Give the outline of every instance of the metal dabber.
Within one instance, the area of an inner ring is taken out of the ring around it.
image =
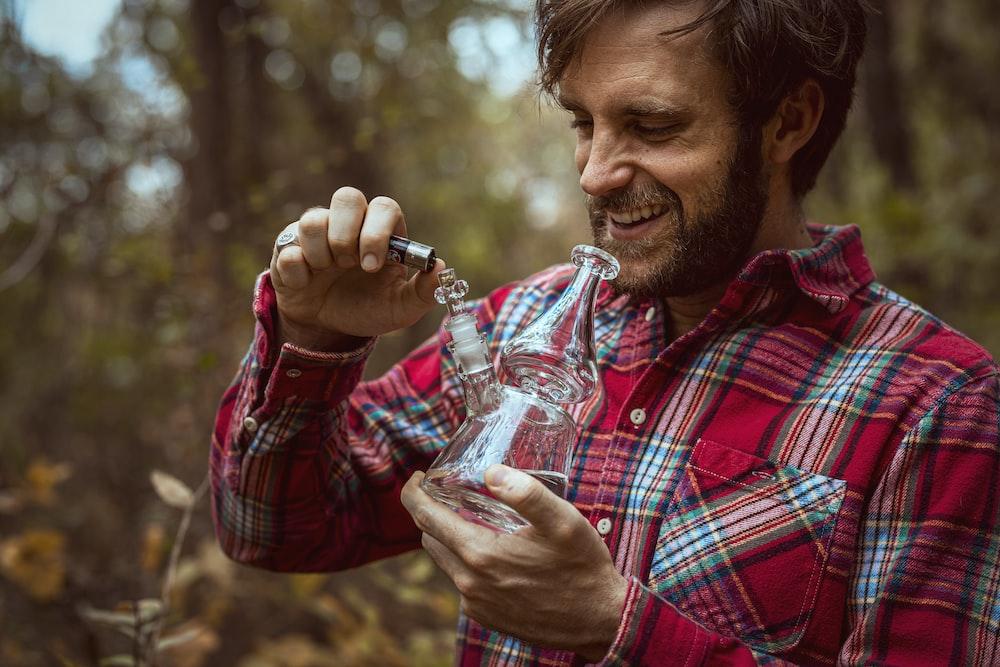
[[[386,259],[426,272],[431,271],[436,263],[436,252],[434,248],[397,235],[391,235]],[[276,240],[276,248],[279,253],[284,247],[292,245],[299,245],[297,229],[293,227],[281,233]]]

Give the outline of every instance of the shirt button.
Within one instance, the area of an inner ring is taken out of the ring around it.
[[[606,517],[599,520],[596,525],[597,530],[601,536],[605,536],[610,533],[612,526],[611,520]]]
[[[648,322],[652,321],[655,316],[655,307],[651,307],[646,311],[645,316],[645,320]]]
[[[257,431],[259,427],[258,422],[254,418],[247,416],[243,421],[243,426],[247,432],[253,433]]]
[[[292,368],[286,371],[285,375],[289,378],[299,378],[302,374],[301,370]]]
[[[630,415],[630,419],[632,423],[636,425],[640,425],[645,422],[647,417],[644,409],[640,408],[636,408],[631,411]]]

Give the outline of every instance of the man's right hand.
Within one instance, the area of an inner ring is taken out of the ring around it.
[[[319,351],[341,351],[355,348],[362,342],[357,339],[382,334],[412,325],[437,304],[432,296],[437,284],[436,275],[446,267],[440,258],[431,273],[417,272],[408,279],[406,266],[385,261],[390,235],[407,236],[404,216],[398,203],[388,197],[377,197],[368,202],[361,191],[344,186],[334,193],[329,208],[312,208],[285,229],[297,229],[299,246],[287,246],[271,255],[270,274],[277,296],[280,341]]]

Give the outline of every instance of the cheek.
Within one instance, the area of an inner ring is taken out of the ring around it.
[[[646,170],[654,179],[674,192],[680,199],[685,211],[689,213],[705,199],[706,193],[715,191],[727,172],[727,162],[716,154],[708,155],[677,154],[673,155],[659,155],[647,161]]]

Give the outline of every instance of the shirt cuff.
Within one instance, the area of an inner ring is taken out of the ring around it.
[[[332,407],[344,400],[360,381],[366,361],[377,340],[369,337],[359,348],[345,352],[317,352],[286,343],[277,349],[277,299],[268,271],[259,274],[254,290],[253,309],[257,322],[255,337],[255,353],[262,372],[262,379],[266,378],[264,407],[289,400],[316,401]]]
[[[670,604],[657,596],[632,576],[629,586],[618,632],[606,656],[598,665],[605,667],[616,665],[653,665],[666,664],[686,667],[703,664],[709,654],[713,636],[708,632],[683,615]]]

